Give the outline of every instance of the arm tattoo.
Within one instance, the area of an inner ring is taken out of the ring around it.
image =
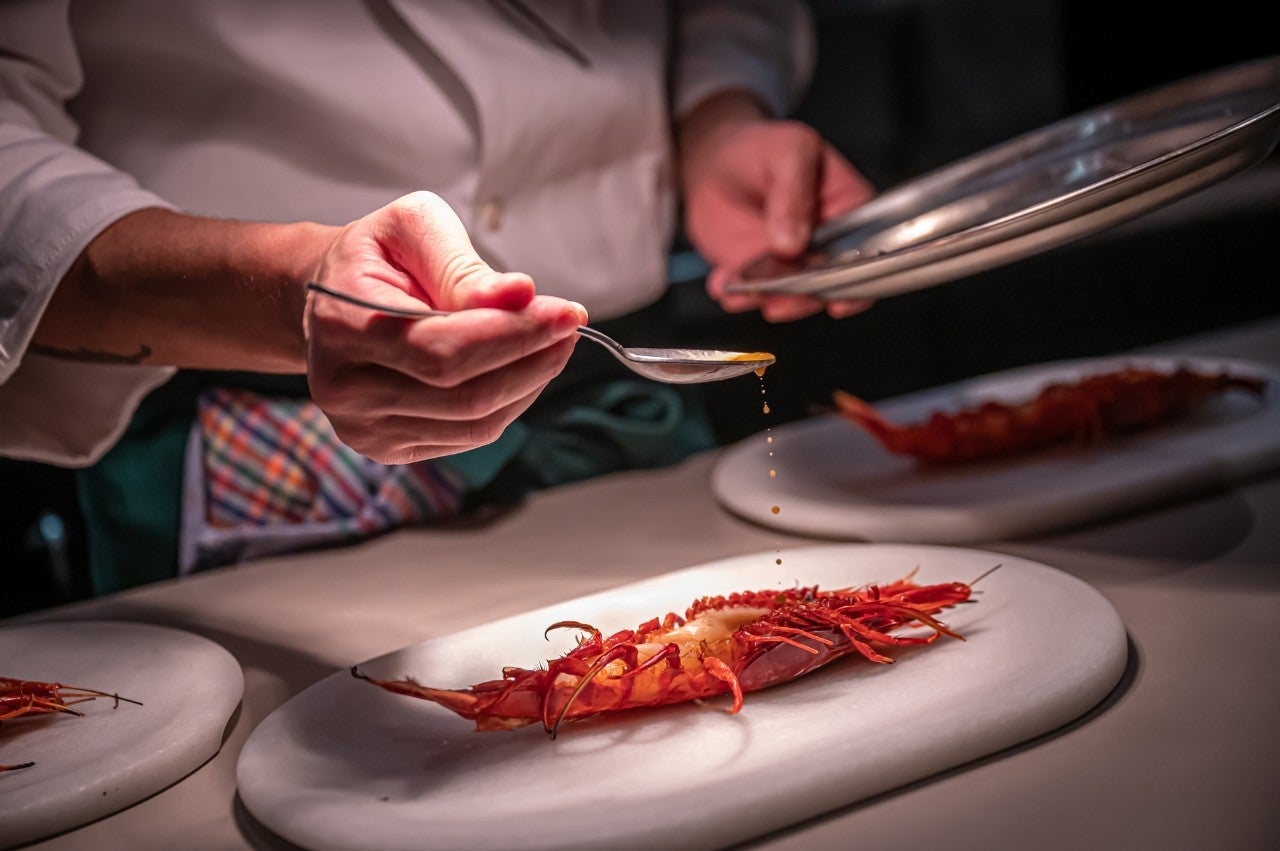
[[[83,348],[78,348],[73,350],[32,343],[29,347],[30,351],[44,355],[57,358],[84,362],[139,365],[152,353],[149,346],[141,345],[138,351],[132,354],[120,354],[90,350]]]

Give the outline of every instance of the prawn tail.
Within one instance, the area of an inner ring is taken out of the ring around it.
[[[834,390],[833,397],[838,413],[846,419],[863,428],[890,450],[900,452],[906,449],[907,430],[889,421],[867,402],[843,390]]]
[[[361,672],[354,665],[350,670],[353,677],[380,687],[385,690],[397,694],[419,698],[437,703],[470,720],[478,720],[482,709],[482,700],[468,690],[455,690],[441,689],[424,686],[409,678],[392,680],[375,678]]]

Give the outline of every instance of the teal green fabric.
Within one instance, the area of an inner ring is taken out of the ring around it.
[[[530,438],[518,457],[534,475],[538,485],[546,488],[620,470],[666,466],[713,445],[714,439],[708,422],[677,391],[666,385],[623,378],[579,393],[543,416],[532,417]]]
[[[86,529],[93,592],[101,594],[174,576],[177,561],[179,515],[181,507],[182,461],[190,425],[163,415],[152,406],[147,406],[122,440],[93,467],[77,472],[77,490]]]
[[[184,455],[200,389],[210,384],[230,383],[267,393],[306,395],[306,379],[296,376],[277,376],[242,373],[182,372],[144,398],[122,438],[97,464],[76,472],[77,492],[86,529],[90,573],[94,593],[102,594],[176,576]]]
[[[612,472],[668,466],[715,445],[714,431],[697,395],[685,389],[626,377],[577,388],[573,392],[552,394],[550,400],[533,408],[490,446],[444,459],[444,463],[461,473],[474,490],[467,504],[473,508],[482,503],[512,503],[532,491],[578,481]],[[484,474],[493,473],[486,451],[510,459],[498,474],[486,480]]]

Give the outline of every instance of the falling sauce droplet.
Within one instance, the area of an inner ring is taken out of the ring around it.
[[[762,402],[762,413],[766,415],[771,414],[771,408],[767,400],[766,389],[762,371],[759,371]],[[769,459],[775,455],[772,446],[774,442],[771,428],[766,428],[766,442],[769,446],[768,453]],[[775,551],[775,565],[782,565],[781,548],[779,544]],[[778,505],[773,505],[770,510],[774,515],[778,515],[782,508]],[[776,478],[776,469],[771,467],[768,472],[770,479]]]

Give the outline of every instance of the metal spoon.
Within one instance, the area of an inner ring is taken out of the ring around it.
[[[579,326],[578,334],[606,347],[614,357],[636,373],[653,380],[668,383],[696,383],[722,380],[753,372],[760,374],[777,359],[771,354],[762,352],[750,353],[701,349],[624,347],[606,335],[588,326]],[[377,303],[309,281],[307,286],[310,290],[385,314],[414,319],[449,315],[449,312],[429,309],[406,309]]]

